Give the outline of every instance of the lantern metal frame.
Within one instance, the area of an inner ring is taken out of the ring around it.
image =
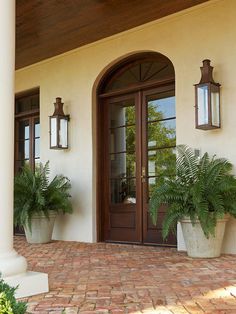
[[[55,149],[59,150],[64,149],[68,149],[68,123],[70,120],[70,115],[65,115],[63,109],[63,105],[65,104],[61,102],[61,97],[57,97],[53,107],[55,107],[53,115],[49,116],[49,124],[50,132],[49,130],[50,136],[50,149]],[[61,120],[62,120],[66,121],[67,125],[66,130],[67,134],[66,135],[66,144],[64,147],[60,142]],[[56,136],[55,145],[52,145],[52,135],[53,137],[52,130],[52,119],[56,119],[56,130],[53,130],[56,132]]]
[[[217,129],[221,128],[220,105],[220,84],[215,82],[212,75],[213,71],[213,67],[210,64],[211,61],[209,59],[205,59],[201,68],[201,79],[199,83],[194,85],[195,87],[195,117],[196,129],[208,130]],[[206,103],[207,115],[207,119],[203,118],[205,123],[200,123],[199,118],[200,113],[199,112],[199,106],[200,108],[199,101],[200,103],[199,94],[199,90],[204,88],[207,92],[206,98],[207,104]],[[214,108],[213,107],[213,94],[215,93],[218,103],[218,108]],[[214,114],[218,119],[218,124],[214,123]],[[217,113],[212,111],[217,109]]]

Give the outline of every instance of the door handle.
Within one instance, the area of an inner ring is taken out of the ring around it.
[[[142,168],[141,175],[142,183],[145,183],[146,181],[146,167],[143,166]]]

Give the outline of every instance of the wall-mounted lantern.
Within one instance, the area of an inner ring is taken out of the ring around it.
[[[195,107],[196,127],[197,129],[208,130],[220,128],[220,84],[215,82],[212,76],[213,68],[210,64],[210,60],[206,59],[207,60],[203,60],[203,67],[201,67],[201,72],[202,76],[199,84],[195,84]]]
[[[53,115],[49,117],[50,121],[50,148],[53,149],[67,149],[68,147],[68,127],[69,115],[65,115],[63,109],[63,104],[60,97],[56,97],[56,103],[54,103],[55,109]]]

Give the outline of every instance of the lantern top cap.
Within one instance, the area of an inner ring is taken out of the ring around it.
[[[54,110],[53,116],[59,116],[57,115],[64,116],[65,116],[63,109],[63,104],[65,104],[61,102],[62,97],[61,99],[61,97],[56,97],[56,102],[54,104],[55,109]]]
[[[200,81],[199,84],[212,83],[216,85],[220,86],[220,84],[215,82],[213,78],[213,68],[210,64],[211,61],[209,59],[205,59],[201,62],[203,62],[203,66],[201,68],[201,74],[202,76]]]
[[[203,62],[203,66],[210,66],[210,64],[211,60],[207,59],[205,59],[201,62]]]
[[[61,103],[61,99],[63,98],[59,97],[56,97],[56,103]]]

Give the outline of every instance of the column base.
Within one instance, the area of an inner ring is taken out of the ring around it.
[[[23,274],[7,277],[4,278],[4,281],[11,286],[14,287],[18,286],[18,288],[16,291],[16,298],[21,298],[30,296],[43,293],[47,293],[49,291],[48,280],[48,274],[44,273],[34,272],[29,271]]]
[[[5,253],[0,254],[0,270],[1,276],[5,278],[6,277],[13,276],[25,273],[27,269],[27,262],[25,258],[17,253],[14,249],[10,251]]]

